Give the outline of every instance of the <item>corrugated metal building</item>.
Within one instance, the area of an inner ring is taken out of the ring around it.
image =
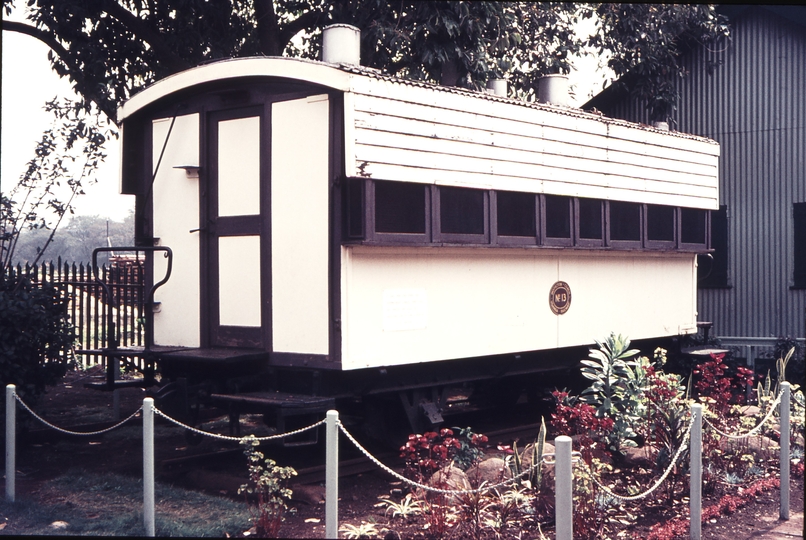
[[[698,309],[700,321],[712,321],[717,335],[744,339],[748,338],[801,337],[806,335],[806,88],[806,7],[796,6],[775,7],[739,6],[721,8],[730,19],[732,39],[716,51],[699,45],[688,52],[683,61],[690,74],[677,82],[681,99],[670,123],[673,129],[712,138],[720,143],[720,212],[712,212],[711,233],[713,260],[700,256]],[[628,98],[626,91],[613,85],[586,104],[614,117],[649,124],[644,104]]]

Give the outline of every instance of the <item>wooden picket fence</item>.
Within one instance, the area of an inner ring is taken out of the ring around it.
[[[100,350],[107,345],[107,337],[110,309],[117,332],[119,347],[142,347],[145,341],[145,327],[143,318],[145,297],[145,267],[143,257],[120,255],[110,257],[108,263],[99,266],[98,273],[117,302],[118,308],[106,297],[103,289],[94,276],[90,263],[66,263],[60,259],[35,265],[17,265],[12,271],[36,282],[48,282],[59,287],[68,298],[68,320],[75,330],[77,339],[74,350],[77,360],[84,368],[104,363]]]

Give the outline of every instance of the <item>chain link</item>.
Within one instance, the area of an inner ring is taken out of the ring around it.
[[[729,439],[742,439],[757,434],[761,429],[771,418],[776,408],[780,403],[783,393],[780,391],[776,399],[772,404],[768,412],[758,425],[746,433],[745,434],[735,435],[724,432],[719,429],[704,416],[703,417],[706,424],[718,434]]]
[[[519,474],[499,483],[474,489],[467,490],[455,489],[443,489],[437,488],[420,483],[407,478],[381,462],[360,444],[346,429],[339,420],[337,425],[341,431],[353,444],[361,452],[376,465],[389,474],[409,485],[428,491],[437,493],[454,495],[463,494],[475,494],[490,491],[513,483],[533,471],[540,464],[532,464],[532,466]]]
[[[58,427],[44,419],[36,413],[14,392],[14,397],[22,406],[26,410],[35,418],[45,425],[55,430],[64,434],[79,436],[93,436],[106,433],[118,428],[125,424],[137,416],[142,410],[142,406],[139,408],[127,418],[112,426],[101,430],[90,432],[77,432]]]
[[[687,439],[689,438],[693,423],[694,422],[690,421],[681,444],[663,475],[658,479],[654,485],[645,492],[632,496],[624,496],[616,494],[603,484],[595,477],[593,472],[585,462],[581,461],[582,465],[587,469],[593,482],[601,489],[613,498],[623,502],[629,502],[639,500],[648,496],[656,490],[666,479],[671,472],[683,451],[687,446]]]
[[[197,434],[220,440],[232,441],[239,442],[251,436],[246,436],[238,437],[222,435],[201,430],[183,423],[167,415],[155,407],[153,410],[158,415],[172,423],[178,426]],[[275,440],[299,434],[318,427],[325,424],[325,418],[309,426],[297,430],[269,436],[259,437],[253,437],[258,441],[264,441]]]

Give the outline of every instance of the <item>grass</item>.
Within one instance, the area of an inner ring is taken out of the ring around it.
[[[0,534],[53,535],[133,536],[143,536],[145,532],[142,514],[143,487],[142,480],[114,474],[88,474],[80,470],[70,470],[65,474],[47,483],[34,499],[19,500],[14,503],[0,502],[0,513],[6,524]],[[235,536],[250,528],[250,514],[245,504],[222,498],[157,483],[155,487],[156,511],[156,532],[158,536],[222,537],[226,535]],[[66,528],[56,529],[50,525],[57,521],[66,522]]]

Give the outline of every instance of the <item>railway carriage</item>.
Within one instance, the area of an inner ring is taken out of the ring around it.
[[[133,96],[118,112],[122,133],[122,192],[136,195],[136,238],[139,246],[169,246],[173,253],[171,278],[155,292],[149,349],[164,377],[220,383],[209,392],[222,403],[246,407],[249,390],[274,390],[277,400],[263,399],[265,407],[311,411],[331,404],[316,399],[398,394],[412,422],[441,420],[448,387],[562,368],[558,351],[586,345],[615,329],[637,339],[674,336],[696,332],[696,254],[709,250],[708,211],[718,209],[718,145],[712,140],[630,123],[560,105],[525,102],[492,93],[445,87],[391,77],[333,52],[327,62],[262,56],[213,62],[169,77]],[[165,274],[167,261],[157,254],[150,270],[152,283]]]

